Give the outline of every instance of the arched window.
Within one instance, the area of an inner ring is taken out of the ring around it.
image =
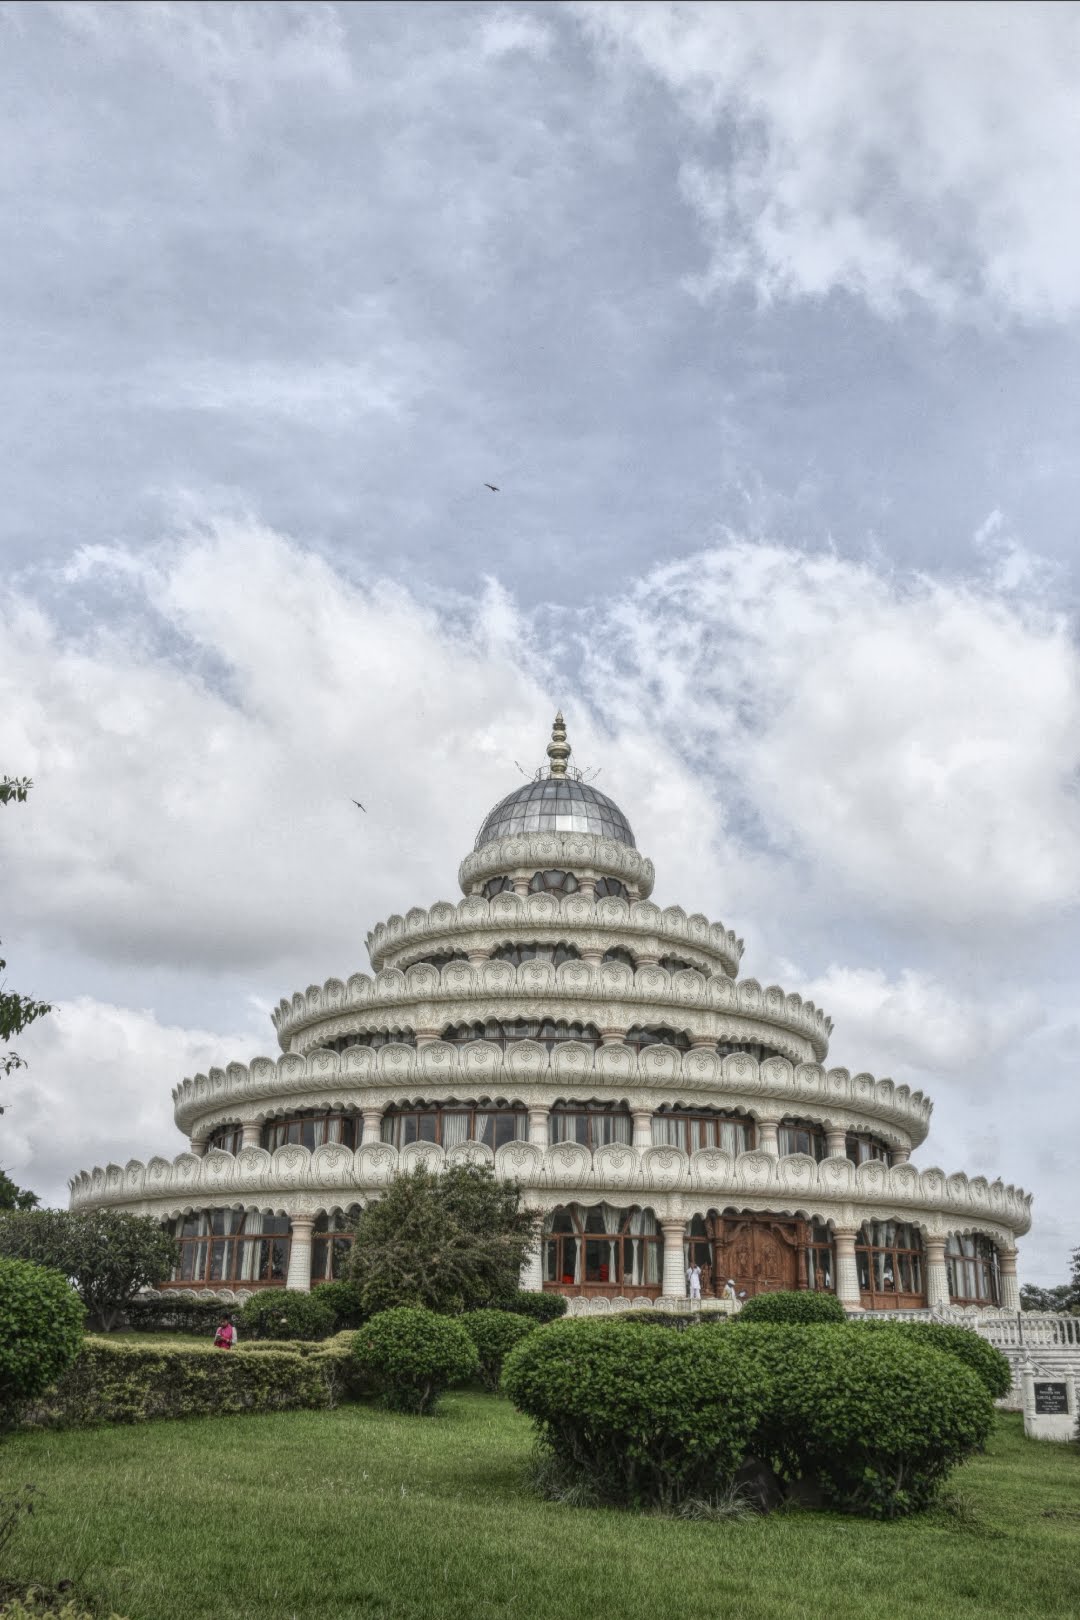
[[[912,1224],[890,1220],[864,1223],[856,1238],[856,1260],[862,1303],[869,1308],[920,1308],[925,1302],[921,1234]]]
[[[563,942],[553,945],[533,942],[519,944],[511,943],[502,945],[491,953],[491,960],[507,961],[516,967],[527,961],[536,960],[551,963],[557,967],[567,960],[580,960],[580,954],[575,946]]]
[[[619,880],[606,876],[598,879],[595,886],[595,894],[597,899],[612,896],[629,899],[629,895],[625,885]]]
[[[355,1233],[355,1227],[360,1212],[359,1205],[352,1205],[344,1212],[323,1213],[316,1220],[313,1232],[312,1245],[311,1283],[338,1280],[344,1276]]]
[[[617,945],[606,950],[601,961],[606,962],[620,962],[635,970],[637,965],[636,957],[627,949]]]
[[[528,1135],[528,1116],[524,1106],[509,1104],[501,1100],[488,1103],[448,1103],[387,1109],[382,1118],[381,1139],[400,1149],[415,1141],[430,1141],[447,1148],[464,1141],[482,1142],[494,1150],[514,1140],[525,1140]]]
[[[660,958],[659,965],[671,974],[681,970],[694,969],[696,965],[680,957],[668,955]]]
[[[857,1165],[874,1160],[881,1161],[887,1166],[891,1164],[891,1151],[884,1141],[868,1133],[853,1133],[849,1132],[846,1137],[845,1155],[849,1160]]]
[[[589,1207],[572,1205],[556,1209],[545,1218],[543,1248],[544,1283],[547,1288],[582,1294],[605,1294],[633,1288],[658,1294],[662,1279],[662,1239],[653,1210],[636,1208],[625,1211],[603,1203]]]
[[[781,1057],[785,1055],[774,1048],[756,1043],[730,1042],[718,1041],[716,1049],[718,1054],[721,1058],[735,1054],[742,1054],[750,1056],[760,1063],[771,1057]]]
[[[550,1113],[550,1139],[552,1143],[567,1141],[577,1142],[591,1150],[610,1143],[630,1144],[632,1140],[632,1116],[624,1106],[571,1100],[556,1103]]]
[[[353,1033],[325,1044],[331,1049],[342,1052],[352,1047],[360,1046],[376,1049],[391,1044],[400,1044],[415,1048],[416,1044],[415,1032],[409,1028],[395,1028],[378,1031]]]
[[[270,1120],[264,1127],[262,1145],[271,1152],[285,1145],[302,1145],[310,1149],[327,1144],[338,1144],[353,1148],[359,1145],[362,1125],[360,1116],[354,1112],[320,1111],[308,1109]]]
[[[733,1154],[750,1150],[755,1144],[753,1121],[728,1110],[668,1108],[664,1106],[653,1116],[652,1133],[654,1145],[675,1146],[690,1154],[701,1148],[720,1148]]]
[[[529,891],[534,893],[547,892],[559,894],[569,894],[577,891],[579,887],[577,877],[571,872],[551,870],[534,873],[529,882]]]
[[[949,1233],[946,1244],[946,1262],[950,1300],[955,1304],[996,1305],[1000,1303],[998,1252],[994,1243],[987,1237],[974,1234]]]
[[[835,1291],[835,1266],[833,1233],[826,1223],[814,1220],[806,1224],[806,1262],[807,1286],[811,1291]]]
[[[682,1052],[688,1052],[690,1048],[690,1037],[683,1031],[676,1031],[668,1026],[652,1027],[634,1026],[627,1031],[624,1040],[626,1045],[639,1052],[646,1047],[660,1045],[673,1048]]]
[[[797,1154],[806,1154],[821,1161],[825,1156],[826,1145],[824,1128],[810,1121],[786,1116],[781,1122],[778,1129],[778,1148],[780,1155]]]
[[[482,894],[490,900],[501,892],[514,892],[514,884],[512,878],[508,876],[498,876],[490,879],[483,885]]]
[[[570,1041],[579,1041],[595,1049],[600,1043],[600,1035],[595,1026],[545,1019],[535,1020],[525,1019],[507,1020],[490,1019],[484,1022],[446,1026],[442,1034],[442,1040],[459,1045],[474,1041],[482,1041],[504,1047],[523,1040],[537,1040],[550,1051],[560,1044]]]
[[[207,1150],[216,1149],[235,1155],[240,1151],[242,1144],[242,1127],[237,1124],[230,1124],[217,1127],[207,1139],[206,1146]]]
[[[421,957],[408,964],[408,966],[423,965],[428,965],[440,970],[451,963],[457,961],[468,962],[467,953],[460,951],[444,951]]]
[[[288,1217],[264,1212],[227,1209],[195,1212],[174,1222],[173,1234],[179,1243],[180,1259],[173,1277],[174,1284],[198,1287],[225,1284],[284,1284],[287,1276],[290,1244],[290,1223]]]

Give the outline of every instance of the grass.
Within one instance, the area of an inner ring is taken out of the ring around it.
[[[354,1405],[329,1413],[191,1420],[130,1428],[20,1434],[0,1444],[0,1491],[34,1480],[44,1498],[13,1546],[14,1575],[49,1583],[73,1575],[81,1591],[133,1620],[511,1620],[817,1620],[910,1620],[1076,1620],[1080,1613],[1080,1454],[1075,1447],[1026,1441],[1018,1417],[1000,1417],[990,1448],[954,1475],[950,1497],[929,1515],[889,1525],[795,1511],[718,1523],[680,1521],[542,1503],[522,1483],[532,1450],[530,1426],[497,1397],[466,1393],[450,1397],[434,1419],[405,1418]]]

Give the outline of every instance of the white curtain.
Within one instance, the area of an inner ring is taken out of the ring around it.
[[[468,1139],[469,1114],[463,1112],[457,1113],[447,1113],[442,1114],[442,1147],[447,1149]],[[477,1115],[476,1135],[478,1139],[482,1128],[480,1122],[485,1116]]]
[[[491,1113],[477,1111],[475,1115],[474,1138],[478,1141],[484,1141],[491,1126]]]
[[[258,1280],[260,1251],[260,1242],[256,1236],[255,1241],[245,1241],[242,1246],[241,1281],[249,1281]],[[261,1233],[263,1229],[263,1216],[261,1211],[247,1212],[244,1230],[246,1238]]]
[[[614,1114],[611,1119],[613,1129],[611,1138],[614,1142],[630,1145],[632,1137],[632,1121],[630,1117],[624,1114]]]

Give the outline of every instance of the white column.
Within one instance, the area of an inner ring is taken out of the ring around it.
[[[528,1115],[528,1142],[547,1147],[549,1140],[549,1116],[550,1110],[546,1107],[529,1108]]]
[[[846,1131],[842,1129],[826,1128],[826,1157],[846,1158]]]
[[[685,1221],[681,1219],[661,1221],[664,1245],[662,1293],[664,1297],[686,1297],[685,1254],[684,1246],[685,1232]]]
[[[513,880],[514,888],[514,892],[521,897],[526,897],[529,893],[529,886],[530,878],[515,876]]]
[[[467,953],[469,963],[472,965],[478,965],[488,960],[490,954],[488,950],[481,948]]]
[[[598,967],[602,965],[603,959],[603,952],[599,950],[582,950],[581,955],[582,961],[591,966]]]
[[[632,1144],[635,1148],[642,1149],[653,1146],[652,1121],[652,1110],[632,1110],[633,1130]]]
[[[583,875],[579,877],[579,892],[589,898],[595,899],[595,892],[597,880],[595,875],[589,876]]]
[[[777,1157],[779,1153],[778,1140],[778,1120],[758,1118],[756,1122],[757,1130],[757,1146],[759,1150]]]
[[[929,1236],[924,1234],[924,1240],[926,1267],[926,1290],[928,1307],[949,1306],[950,1300],[945,1252],[946,1239],[942,1236]]]
[[[836,1263],[836,1292],[838,1298],[847,1310],[862,1310],[855,1253],[856,1229],[838,1229],[834,1231]]]
[[[1017,1249],[999,1249],[999,1270],[1001,1289],[1001,1304],[1003,1308],[1015,1312],[1021,1310],[1017,1270]]]
[[[542,1291],[543,1285],[543,1276],[541,1250],[539,1244],[527,1255],[520,1268],[519,1281],[519,1286],[522,1290],[536,1292]]]
[[[255,1147],[261,1147],[262,1125],[258,1122],[253,1123],[245,1123],[242,1127],[242,1148]]]
[[[310,1292],[311,1284],[312,1238],[315,1216],[292,1216],[290,1220],[291,1226],[291,1239],[290,1256],[286,1284],[286,1288]]]
[[[623,1045],[625,1038],[625,1030],[620,1028],[617,1029],[608,1027],[600,1030],[601,1039],[603,1046],[618,1045]]]
[[[207,1143],[205,1138],[199,1138],[192,1136],[189,1144],[191,1153],[199,1158],[205,1156],[207,1149]]]
[[[417,1048],[428,1045],[441,1039],[441,1030],[437,1029],[419,1029],[415,1032]]]
[[[906,1163],[910,1160],[910,1149],[904,1148],[891,1148],[890,1152],[891,1164],[895,1166]]]
[[[363,1109],[362,1117],[363,1121],[361,1142],[366,1145],[371,1142],[378,1142],[381,1138],[381,1124],[384,1111],[380,1108]]]

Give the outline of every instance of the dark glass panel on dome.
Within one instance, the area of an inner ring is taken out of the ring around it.
[[[632,969],[636,969],[636,959],[630,951],[622,947],[613,947],[605,951],[602,960],[606,962],[619,962],[628,966]]]
[[[514,888],[513,880],[508,876],[500,876],[490,879],[483,887],[483,894],[485,898],[492,899],[498,894],[504,892],[513,892]]]
[[[544,892],[569,894],[577,891],[579,887],[578,881],[574,873],[555,870],[534,873],[529,883],[529,892],[534,893]]]
[[[595,894],[598,899],[610,896],[628,898],[628,892],[625,886],[619,880],[608,877],[600,877],[595,886]]]
[[[564,942],[554,945],[532,942],[519,944],[507,944],[499,947],[492,952],[490,959],[509,962],[516,967],[527,961],[534,960],[551,963],[557,967],[567,960],[580,960],[580,954],[577,948]]]
[[[536,832],[585,832],[636,847],[629,823],[619,807],[607,796],[588,784],[568,778],[549,777],[525,784],[506,797],[490,812],[479,832],[474,847],[478,849],[498,838]]]

